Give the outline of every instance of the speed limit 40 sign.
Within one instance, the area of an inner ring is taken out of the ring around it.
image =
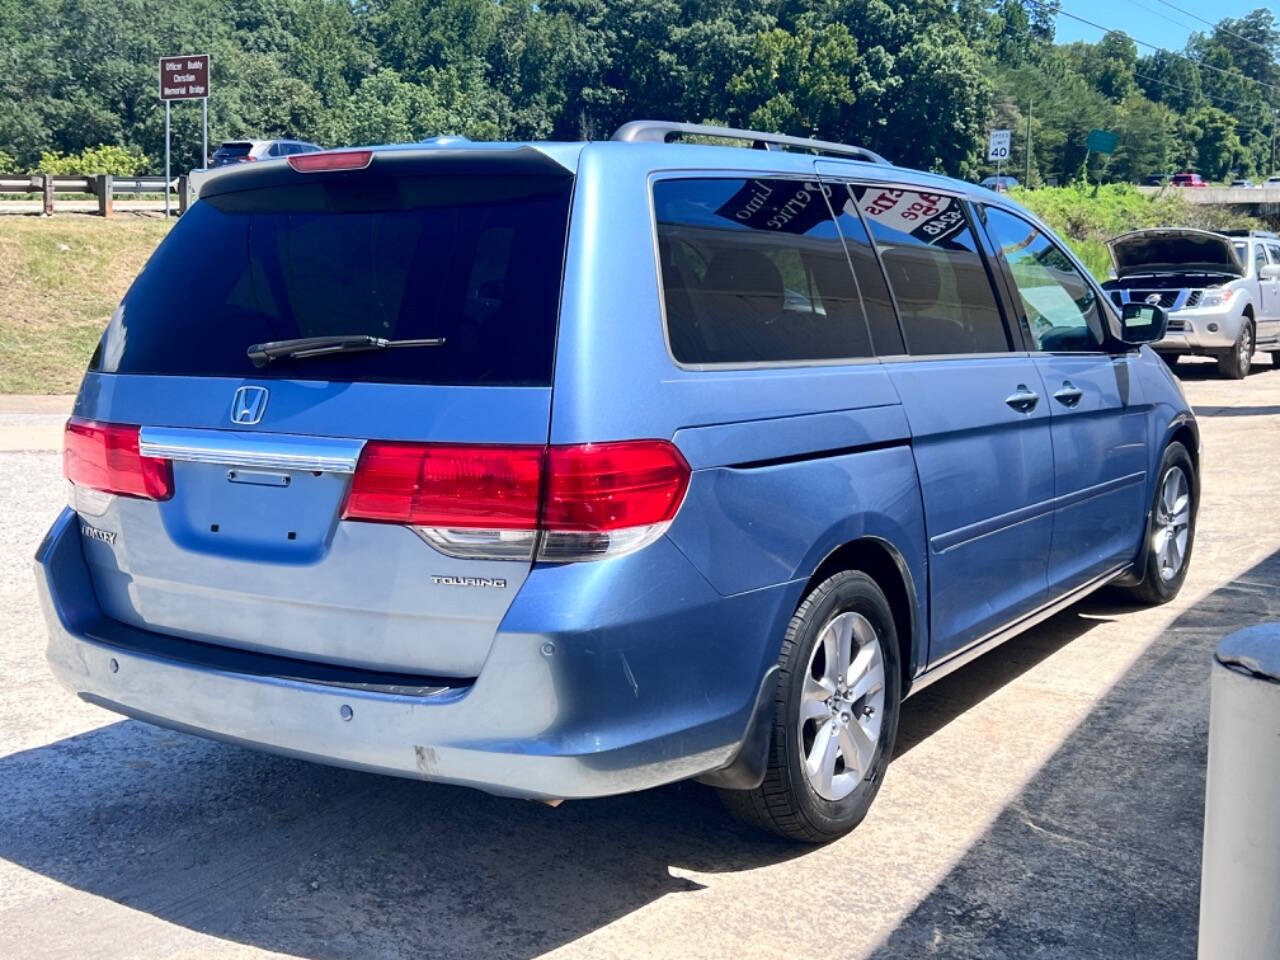
[[[988,150],[988,160],[995,162],[1007,160],[1011,152],[1012,131],[1008,129],[1000,129],[990,131]]]

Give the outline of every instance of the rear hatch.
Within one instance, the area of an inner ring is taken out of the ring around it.
[[[211,166],[220,166],[244,161],[249,159],[253,144],[249,141],[224,143],[213,153]]]
[[[573,176],[560,161],[526,148],[417,151],[302,155],[283,162],[240,166],[211,179],[133,284],[100,342],[77,403],[66,461],[95,589],[107,616],[138,627],[204,642],[366,669],[447,677],[475,677],[509,603],[531,567],[532,550],[520,528],[537,525],[538,472],[519,456],[547,444],[558,306]],[[369,337],[360,350],[250,359],[249,346],[311,337]],[[412,499],[426,475],[453,481],[455,500],[425,505]],[[448,520],[468,513],[504,528],[500,534],[450,531]],[[103,497],[95,485],[127,494]],[[478,493],[472,473],[486,478]]]

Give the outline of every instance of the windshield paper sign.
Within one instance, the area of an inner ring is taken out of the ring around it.
[[[946,241],[966,228],[965,214],[956,198],[931,193],[864,186],[850,186],[851,198],[845,209],[851,216],[857,214],[847,206],[855,203],[870,222],[878,223],[885,228],[907,234],[925,244],[944,246]]]
[[[799,234],[803,235],[816,226],[830,219],[822,185],[812,181],[750,180],[715,211],[718,216],[752,229]]]

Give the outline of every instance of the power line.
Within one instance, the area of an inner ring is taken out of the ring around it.
[[[1208,64],[1186,55],[1137,38],[1122,30],[1111,28],[1088,19],[1071,13],[1060,7],[1056,9],[1042,0],[1027,0],[1031,3],[1055,15],[1064,16],[1107,33],[1119,33],[1136,44],[1186,60],[1201,69],[1209,70],[1256,84],[1273,92],[1280,93],[1280,89],[1273,85],[1255,79],[1237,71],[1231,71]]]
[[[1227,29],[1206,19],[1188,11],[1166,0],[1156,0],[1163,5],[1209,26],[1213,29],[1258,47],[1275,57],[1275,51],[1263,44]]]
[[[1135,71],[1134,77],[1172,89],[1177,89],[1180,94],[1186,92],[1180,83],[1172,84],[1167,81]],[[1224,96],[1217,100],[1210,94],[1202,90],[1201,94],[1213,105],[1218,106],[1224,104],[1236,106],[1247,106]],[[1250,124],[1241,124],[1236,117],[1232,117],[1236,122],[1236,130],[1245,130],[1269,134],[1270,129]]]
[[[1148,6],[1138,0],[1128,0],[1131,4],[1145,11],[1154,15],[1170,21],[1181,27],[1190,31],[1196,31],[1198,28],[1170,17],[1165,13]]]

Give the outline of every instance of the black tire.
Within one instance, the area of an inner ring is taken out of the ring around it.
[[[1280,351],[1270,351],[1269,355],[1273,369],[1280,369]]]
[[[1176,369],[1183,357],[1183,354],[1160,354],[1161,359],[1172,369]]]
[[[892,611],[884,594],[872,578],[858,571],[842,571],[822,582],[803,600],[788,626],[780,656],[780,674],[775,697],[775,711],[768,766],[762,785],[754,790],[720,790],[721,797],[728,809],[741,820],[794,841],[821,843],[843,836],[862,821],[879,789],[895,743],[900,703],[900,670],[897,639]],[[869,623],[879,647],[884,676],[880,734],[866,774],[847,796],[832,801],[816,792],[804,770],[804,729],[799,722],[802,693],[815,651],[825,627],[843,613],[858,613]]]
[[[1126,591],[1133,599],[1144,604],[1155,605],[1167,602],[1177,595],[1185,579],[1191,558],[1198,510],[1199,484],[1190,455],[1182,443],[1174,442],[1167,447],[1163,455],[1157,478],[1151,509],[1151,519],[1147,533],[1148,540],[1144,547],[1144,569],[1140,571],[1142,579]],[[1188,511],[1185,546],[1179,567],[1172,577],[1162,572],[1162,561],[1155,546],[1158,530],[1158,520],[1162,513],[1162,495],[1168,475],[1174,469],[1182,470],[1188,485]]]
[[[1251,359],[1256,341],[1252,321],[1247,320],[1242,324],[1240,332],[1231,350],[1218,358],[1219,372],[1228,379],[1244,379],[1251,370]]]

